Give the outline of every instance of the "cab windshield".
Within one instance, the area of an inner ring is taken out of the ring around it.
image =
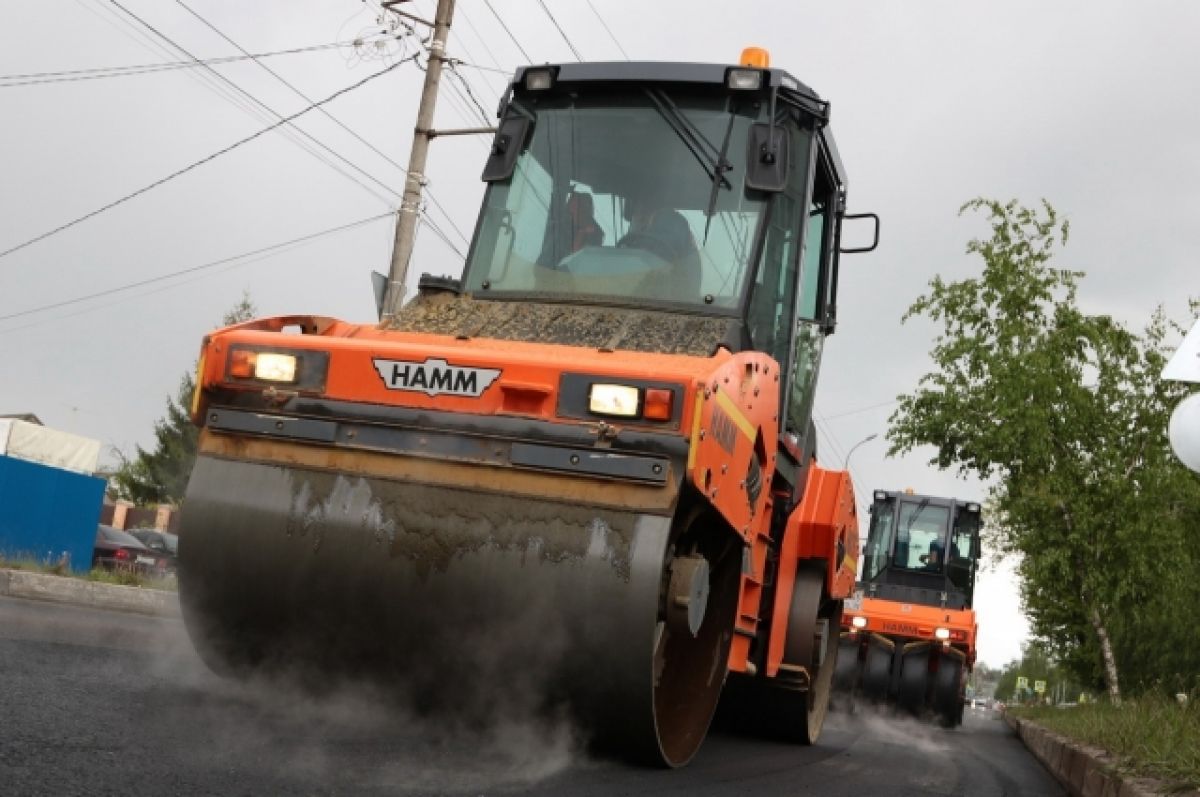
[[[755,242],[767,222],[768,195],[744,187],[747,130],[767,109],[752,99],[647,91],[548,97],[532,104],[527,97],[516,103],[534,119],[531,133],[510,180],[491,184],[466,271],[466,289],[479,298],[534,294],[551,301],[626,304],[677,304],[714,312],[735,312],[754,268]]]
[[[931,504],[923,500],[917,503],[905,501],[901,503],[897,521],[898,528],[895,561],[897,566],[928,572],[943,572],[945,565],[945,543],[949,521],[949,507]]]

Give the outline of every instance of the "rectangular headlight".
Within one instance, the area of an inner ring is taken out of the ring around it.
[[[254,366],[254,378],[266,381],[283,382],[291,383],[295,381],[297,360],[295,356],[284,354],[268,352],[261,352],[256,355]]]
[[[966,507],[968,512],[977,513],[981,511],[981,506],[977,503],[968,503]]]
[[[756,90],[760,88],[762,81],[762,71],[755,69],[730,69],[727,75],[727,87],[734,90]]]
[[[613,384],[592,384],[589,391],[589,409],[591,413],[623,417],[637,417],[639,413],[640,392],[637,387]]]
[[[255,379],[264,381],[292,383],[297,380],[297,355],[272,352],[265,352],[235,348],[230,353],[228,368],[228,375],[240,379]]]
[[[887,493],[883,491],[874,491],[874,500],[878,501],[882,501],[887,499]]]

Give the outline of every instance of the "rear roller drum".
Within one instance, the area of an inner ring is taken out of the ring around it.
[[[829,705],[838,653],[841,601],[823,601],[823,573],[815,569],[799,569],[796,574],[789,614],[783,660],[785,666],[804,667],[808,676],[794,679],[781,673],[773,682],[748,682],[739,698],[739,709],[754,720],[757,729],[777,738],[796,743],[815,744],[820,734]]]
[[[840,625],[842,606],[841,601],[829,601],[822,607],[817,623],[817,632],[814,636],[814,652],[811,672],[815,672],[807,694],[804,736],[801,741],[809,745],[815,744],[820,736],[828,709],[833,686],[833,679],[839,647],[838,642],[838,629]],[[823,585],[823,578],[818,581]]]

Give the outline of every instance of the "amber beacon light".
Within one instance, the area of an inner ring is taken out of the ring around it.
[[[742,52],[739,63],[742,66],[761,68],[765,69],[770,66],[770,57],[769,53],[766,49],[758,47],[747,47]]]

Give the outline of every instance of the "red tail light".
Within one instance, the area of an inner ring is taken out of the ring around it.
[[[131,553],[127,550],[122,548],[123,549],[117,549],[114,554],[114,558],[118,560],[130,560],[132,557]]]

